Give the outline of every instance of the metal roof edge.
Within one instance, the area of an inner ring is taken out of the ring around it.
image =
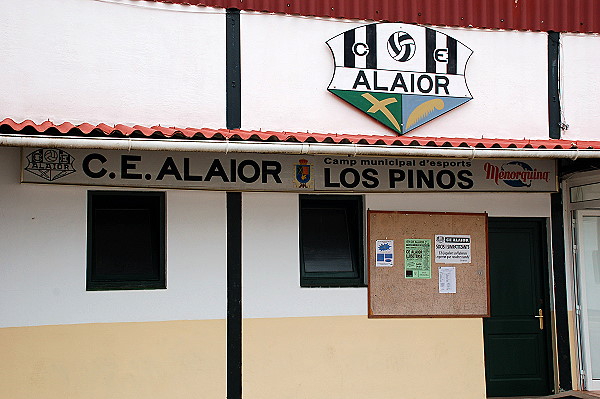
[[[529,31],[547,31],[582,33],[600,33],[600,3],[596,0],[485,0],[485,2],[436,0],[398,0],[391,2],[384,0],[356,1],[338,0],[307,1],[295,0],[139,0],[147,1],[219,8],[235,8],[240,10],[293,15],[348,19],[401,22],[419,24],[456,27]]]

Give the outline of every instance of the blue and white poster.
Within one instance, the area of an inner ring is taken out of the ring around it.
[[[392,267],[394,264],[394,240],[376,240],[376,267]]]

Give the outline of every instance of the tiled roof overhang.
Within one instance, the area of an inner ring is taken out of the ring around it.
[[[180,4],[185,4],[224,8],[235,8],[243,10],[296,15],[398,22],[432,25],[497,29],[589,33],[600,33],[600,1],[596,0],[478,0],[474,1],[454,0],[326,0],[317,1],[297,0],[144,0]]]
[[[389,146],[402,146],[436,148],[512,149],[541,150],[600,150],[600,141],[540,140],[526,140],[479,138],[459,138],[361,135],[263,131],[256,131],[198,128],[182,128],[155,126],[149,127],[137,125],[131,126],[120,124],[112,126],[103,123],[95,125],[87,123],[77,125],[67,122],[58,125],[49,121],[38,123],[28,120],[18,123],[9,118],[0,121],[0,134],[15,134],[27,136],[35,136],[39,135],[65,137],[95,137],[165,139],[177,139],[244,142],[275,143],[311,143]]]

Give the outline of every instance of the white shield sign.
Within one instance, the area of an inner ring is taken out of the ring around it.
[[[349,30],[334,37],[327,42],[334,56],[335,70],[328,90],[400,134],[404,134],[441,115],[471,100],[472,96],[466,84],[465,75],[466,64],[473,51],[457,40],[445,34],[428,27],[397,23],[375,23]]]

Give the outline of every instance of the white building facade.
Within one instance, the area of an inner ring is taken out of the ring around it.
[[[450,37],[472,50],[463,76],[472,99],[402,135],[328,91],[336,65],[327,40],[375,21],[280,13],[134,0],[57,0],[1,3],[6,22],[0,29],[4,95],[0,100],[0,333],[0,398],[182,397],[309,398],[350,397],[395,398],[483,398],[487,396],[546,395],[563,390],[600,390],[600,337],[596,318],[600,279],[597,266],[600,174],[595,170],[600,152],[597,76],[594,72],[600,38],[594,33],[567,33],[416,24],[399,16],[392,21]],[[369,211],[488,214],[490,317],[369,317]],[[310,266],[309,259],[339,259],[310,236],[320,232],[335,245],[335,213],[343,208],[348,238],[336,247],[349,263]],[[359,163],[365,160],[442,162],[431,168],[376,167]],[[559,39],[558,76],[552,81],[551,39]],[[485,163],[521,172],[492,180]],[[560,125],[551,122],[553,84],[557,87]],[[311,178],[297,176],[303,165],[311,166]],[[311,231],[307,223],[319,216],[323,224]],[[524,357],[515,363],[511,349]]]

